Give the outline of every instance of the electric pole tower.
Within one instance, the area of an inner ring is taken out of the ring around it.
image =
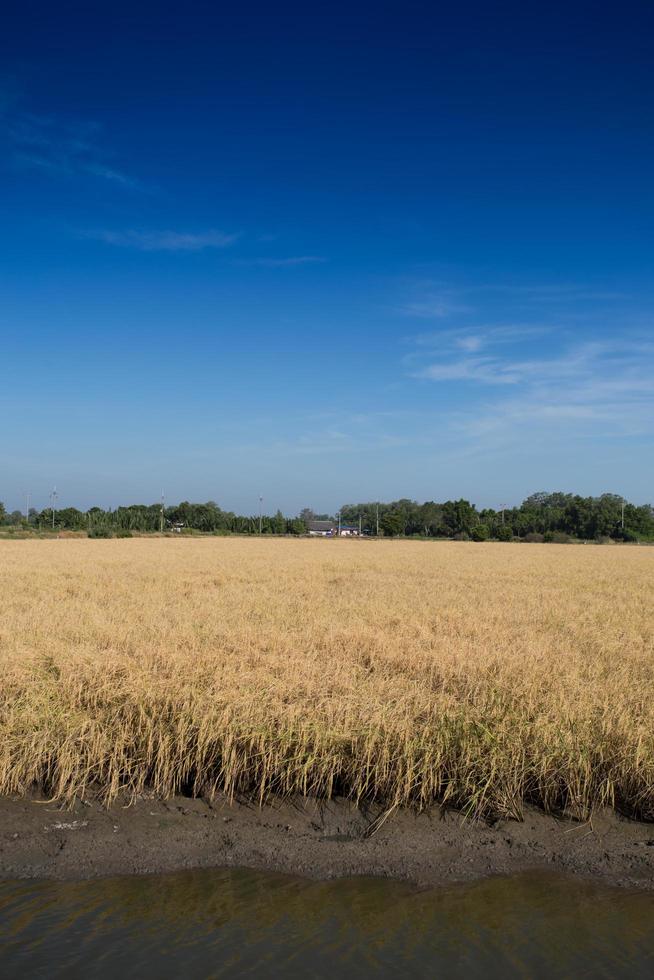
[[[56,502],[58,498],[58,494],[55,486],[50,494],[50,498],[52,513],[52,528],[54,531],[55,525]]]
[[[262,533],[262,511],[263,497],[260,493],[259,498],[259,535],[263,534]]]
[[[25,514],[27,523],[29,523],[29,510],[30,500],[32,496],[31,491],[27,490],[23,490],[22,492],[25,498],[26,503],[26,507]]]
[[[164,526],[164,492],[163,489],[161,494],[160,515],[160,533],[163,534]]]

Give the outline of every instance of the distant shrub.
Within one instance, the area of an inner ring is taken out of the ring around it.
[[[115,534],[116,538],[132,538],[133,534],[131,530],[127,529],[118,529]]]
[[[639,541],[638,535],[634,532],[630,530],[626,529],[621,529],[616,536],[620,540],[625,542],[629,542],[634,543]]]
[[[88,538],[102,538],[104,539],[113,537],[113,532],[110,528],[106,527],[97,527],[89,529],[88,534]]]
[[[496,539],[500,541],[511,541],[513,537],[513,528],[509,525],[500,525],[496,530],[495,535]]]
[[[490,535],[489,528],[484,524],[477,524],[472,530],[471,534],[473,541],[481,542],[489,539]]]
[[[615,543],[613,539],[609,536],[605,535],[598,535],[595,539],[596,543],[604,545],[611,545]]]
[[[556,543],[563,544],[570,543],[574,540],[566,532],[558,531],[548,531],[544,533],[543,538],[546,543]]]
[[[453,540],[458,541],[469,541],[470,539],[469,535],[465,531],[456,533],[453,537]]]
[[[544,539],[544,535],[540,533],[536,532],[530,532],[525,535],[523,541],[531,543],[543,543]]]

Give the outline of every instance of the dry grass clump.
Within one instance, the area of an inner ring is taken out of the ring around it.
[[[20,541],[2,544],[0,647],[0,793],[24,793],[35,785],[64,801],[93,790],[111,801],[122,788],[135,793],[151,787],[158,795],[215,793],[345,795],[354,799],[421,807],[439,803],[482,815],[520,815],[525,802],[582,815],[603,803],[644,818],[654,818],[654,549],[404,542],[216,539],[189,540],[137,539],[125,541]]]

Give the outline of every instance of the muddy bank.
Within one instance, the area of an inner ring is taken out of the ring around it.
[[[464,820],[457,814],[395,812],[385,819],[379,809],[359,810],[344,800],[327,803],[300,801],[258,806],[240,802],[194,800],[181,797],[166,802],[142,797],[130,806],[113,805],[108,811],[97,802],[77,802],[73,809],[63,809],[50,802],[21,798],[0,798],[0,877],[82,878],[111,875],[155,873],[192,868],[237,866],[324,878],[357,875],[393,877],[425,885],[468,880],[494,874],[510,874],[533,869],[557,870],[620,885],[654,888],[654,826],[626,820],[607,810],[584,824],[549,817],[537,811],[527,811],[524,822],[501,821],[492,825]]]

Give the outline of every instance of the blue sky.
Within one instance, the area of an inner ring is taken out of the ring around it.
[[[225,508],[252,513],[262,492],[267,510],[332,509],[347,501],[408,496],[423,500],[465,496],[485,506],[515,503],[534,490],[615,491],[639,502],[653,499],[654,335],[652,328],[653,130],[652,4],[500,4],[143,4],[27,3],[5,11],[0,48],[1,341],[2,345],[0,498],[13,509],[27,488],[40,508],[56,484],[62,505],[109,506],[143,500],[214,499]]]

